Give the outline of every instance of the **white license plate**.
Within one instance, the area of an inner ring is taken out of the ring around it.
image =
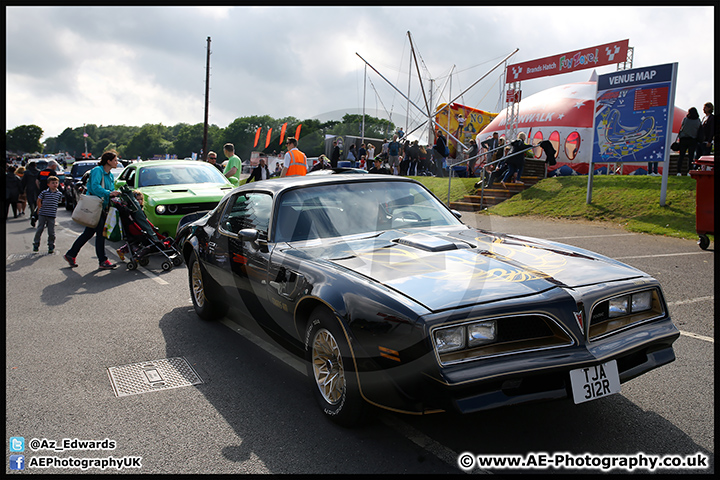
[[[616,361],[614,360],[606,363],[574,370],[570,371],[570,376],[574,402],[576,404],[585,402],[620,392],[621,386]]]

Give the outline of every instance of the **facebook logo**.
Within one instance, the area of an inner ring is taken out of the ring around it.
[[[13,470],[24,470],[25,463],[24,456],[25,455],[11,455],[10,458],[10,469]]]
[[[24,437],[10,437],[10,451],[15,452],[23,452],[25,443]]]

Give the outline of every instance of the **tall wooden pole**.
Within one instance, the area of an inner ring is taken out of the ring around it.
[[[204,117],[204,128],[202,150],[201,156],[201,160],[205,160],[205,157],[207,157],[208,127],[209,96],[209,88],[210,66],[210,49],[211,37],[207,37],[207,49],[206,72],[205,106]]]

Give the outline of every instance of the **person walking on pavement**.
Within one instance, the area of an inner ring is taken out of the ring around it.
[[[6,200],[5,219],[7,220],[9,209],[12,206],[14,218],[18,218],[18,200],[21,189],[21,180],[15,173],[16,168],[12,164],[7,168],[6,175],[6,182],[5,186],[6,194]]]
[[[37,218],[36,211],[38,194],[40,193],[38,185],[39,171],[37,170],[37,166],[35,162],[30,162],[27,167],[21,181],[21,191],[25,192],[27,201],[30,208],[30,218],[31,226],[35,227]]]
[[[113,150],[103,153],[99,165],[91,169],[87,185],[87,194],[103,198],[103,210],[96,227],[86,227],[63,257],[71,267],[77,267],[76,258],[80,249],[95,235],[95,247],[100,269],[114,269],[118,266],[110,262],[105,253],[105,239],[103,231],[111,197],[120,195],[119,191],[114,190],[114,178],[111,170],[117,167],[119,161],[118,154]]]
[[[55,224],[58,204],[64,195],[58,190],[59,180],[57,176],[50,176],[47,180],[47,184],[48,188],[40,193],[37,200],[38,214],[38,223],[33,243],[33,252],[38,252],[42,234],[46,226],[48,231],[48,254],[53,254],[55,247]]]

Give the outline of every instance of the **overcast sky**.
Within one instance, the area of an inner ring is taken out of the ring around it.
[[[326,119],[328,112],[345,111],[365,109],[391,113],[394,124],[405,127],[406,100],[369,67],[365,83],[364,64],[358,54],[405,94],[419,107],[425,106],[415,66],[410,64],[410,31],[428,96],[430,79],[434,79],[434,103],[451,100],[518,48],[508,63],[517,63],[626,39],[634,50],[634,68],[678,62],[676,105],[684,110],[694,105],[702,115],[702,104],[714,100],[714,7],[703,7],[413,7],[13,7],[6,7],[6,129],[31,123],[42,127],[45,139],[84,124],[141,126],[147,123],[203,123],[207,37],[211,37],[209,122],[224,128],[237,117],[256,115]],[[501,66],[456,101],[465,105],[493,112],[501,110]],[[552,86],[589,80],[592,69],[522,82],[523,98]],[[597,68],[598,75],[616,70],[615,65]],[[411,128],[420,113],[410,105]]]

